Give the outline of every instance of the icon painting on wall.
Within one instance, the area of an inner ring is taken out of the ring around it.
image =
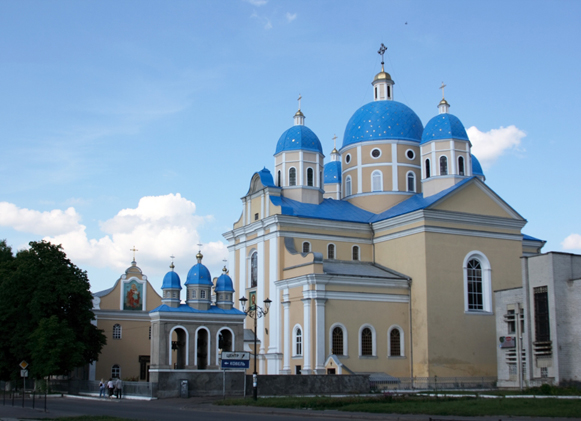
[[[128,283],[124,284],[124,303],[123,310],[142,310],[143,285],[133,281]]]

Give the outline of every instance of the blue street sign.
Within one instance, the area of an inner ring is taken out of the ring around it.
[[[234,360],[222,359],[221,362],[221,368],[224,369],[248,369],[250,365],[250,361],[248,360]]]

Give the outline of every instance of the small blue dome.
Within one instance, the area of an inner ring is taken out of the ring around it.
[[[477,158],[473,155],[471,155],[472,163],[472,171],[473,175],[478,176],[483,176],[484,178],[484,174],[480,163]]]
[[[442,113],[432,118],[426,126],[423,132],[421,145],[433,140],[452,139],[456,139],[469,141],[465,128],[459,119],[454,115],[446,113]]]
[[[324,184],[341,183],[341,161],[333,161],[328,163],[324,167]]]
[[[180,279],[178,274],[172,270],[173,271],[170,271],[164,276],[162,285],[161,289],[182,289]]]
[[[201,263],[198,263],[192,267],[188,273],[187,278],[185,285],[202,285],[213,286],[209,270]]]
[[[306,150],[316,152],[323,154],[321,143],[313,131],[304,125],[295,125],[283,133],[278,141],[275,154],[285,151],[302,150]]]
[[[342,147],[364,141],[384,140],[396,139],[420,142],[422,134],[423,128],[421,121],[414,111],[405,105],[395,101],[384,100],[382,101],[375,101],[367,104],[358,109],[353,115],[347,124],[345,131]]]
[[[233,282],[229,275],[224,271],[221,276],[217,279],[215,290],[215,292],[234,292]]]

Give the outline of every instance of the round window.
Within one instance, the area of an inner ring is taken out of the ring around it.
[[[371,151],[371,155],[373,158],[377,158],[381,156],[381,150],[376,148]]]
[[[348,165],[351,161],[351,155],[349,154],[347,154],[345,158],[345,161]]]
[[[406,152],[406,156],[409,160],[413,160],[415,158],[415,154],[413,150],[409,149]]]

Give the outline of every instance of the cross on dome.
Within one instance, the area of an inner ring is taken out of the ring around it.
[[[382,42],[380,49],[378,50],[378,54],[380,54],[382,59],[382,61],[381,63],[383,68],[384,60],[384,55],[387,49],[387,47]]]
[[[135,244],[132,249],[129,250],[132,251],[133,251],[133,259],[132,263],[134,264],[136,263],[136,259],[135,252],[139,250],[137,248],[136,250]]]

